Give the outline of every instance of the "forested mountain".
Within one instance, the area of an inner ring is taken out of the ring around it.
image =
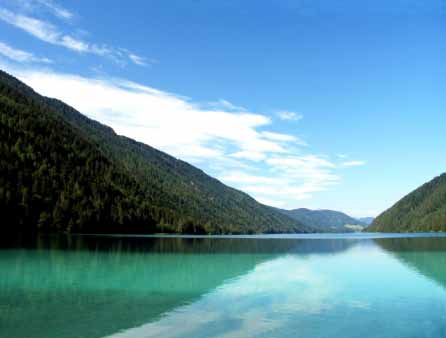
[[[235,233],[306,232],[311,230],[298,222],[270,207],[260,204],[248,195],[226,186],[197,168],[144,144],[116,134],[112,129],[88,118],[62,102],[40,96],[20,81],[0,71],[0,209],[4,231],[33,231],[37,229],[44,231],[143,233],[164,232],[195,233]]]
[[[372,224],[366,231],[381,232],[417,232],[446,231],[446,174],[443,174],[435,178],[404,197],[393,206],[377,217]]]
[[[317,231],[328,232],[351,232],[361,230],[361,228],[366,226],[366,224],[339,211],[327,210],[312,210],[304,208],[298,208],[300,209],[288,210],[281,210],[285,215],[289,216],[303,224],[309,227],[315,228]]]

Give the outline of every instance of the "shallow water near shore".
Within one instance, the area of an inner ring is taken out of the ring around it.
[[[203,236],[43,236],[4,241],[0,250],[0,337],[23,338],[113,337],[117,338],[150,337],[278,337],[328,338],[385,337],[446,337],[446,239],[444,234],[396,235],[362,234],[324,235]]]

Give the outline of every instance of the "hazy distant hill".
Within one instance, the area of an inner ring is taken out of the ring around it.
[[[446,231],[446,174],[442,174],[407,195],[390,208],[376,218],[372,224],[367,229],[368,231],[383,232],[417,232]]]
[[[373,222],[375,218],[373,217],[360,217],[362,218],[357,218],[360,222],[364,224],[369,225]]]
[[[40,96],[23,83],[5,73],[0,71],[0,211],[4,230],[38,230],[50,231],[143,233],[160,232],[207,233],[305,232],[310,230],[297,221],[270,207],[260,204],[248,195],[225,185],[196,168],[167,154],[146,145],[116,134],[112,129],[86,117],[62,102]]]
[[[303,224],[309,227],[313,227],[319,231],[342,232],[350,232],[357,231],[366,226],[366,224],[339,211],[327,210],[312,210],[304,208],[289,210],[282,210],[282,212]],[[351,227],[356,226],[358,227]]]

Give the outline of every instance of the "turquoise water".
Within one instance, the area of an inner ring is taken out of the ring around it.
[[[111,337],[116,338],[150,337],[235,338],[255,337],[350,338],[446,337],[446,239],[442,235],[400,236],[362,235],[262,236],[234,236],[230,238],[82,236],[50,236],[9,241],[0,245],[0,337],[25,338]]]

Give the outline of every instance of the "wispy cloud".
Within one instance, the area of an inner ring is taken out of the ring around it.
[[[270,140],[281,142],[293,142],[294,144],[303,145],[308,145],[305,141],[298,137],[297,136],[279,133],[267,131],[262,131],[264,132],[261,132],[264,137]]]
[[[10,5],[14,7],[14,11],[18,11],[26,13],[36,13],[49,14],[59,19],[66,21],[72,20],[75,16],[74,12],[70,10],[59,4],[53,0],[13,0],[15,1],[10,1]]]
[[[68,35],[64,34],[56,28],[53,24],[31,17],[24,15],[14,13],[4,8],[0,8],[0,19],[9,24],[14,26],[43,41],[51,44],[58,45],[80,52],[95,52],[95,48],[87,43]]]
[[[72,19],[74,16],[73,12],[72,12],[53,1],[51,0],[35,0],[36,2],[44,7],[48,10],[54,15],[60,18],[65,19]]]
[[[0,43],[0,54],[14,61],[19,62],[32,63],[30,62],[43,63],[49,63],[53,62],[50,59],[37,57],[31,53],[18,49],[12,47],[5,43],[1,42]]]
[[[303,115],[299,113],[288,111],[280,111],[276,113],[279,118],[283,120],[292,120],[297,121],[302,119],[303,117]]]
[[[267,156],[266,155],[265,153],[258,151],[253,151],[241,150],[243,151],[239,151],[229,154],[229,156],[234,158],[246,160],[253,161],[257,162],[265,160]]]
[[[259,201],[263,203],[280,207],[293,207],[301,200],[310,198],[316,192],[325,190],[332,185],[339,183],[340,177],[334,173],[336,166],[329,161],[319,156],[313,155],[305,155],[299,156],[290,154],[276,155],[264,159],[264,163],[266,170],[260,173],[252,171],[234,171],[223,174],[220,179],[230,184],[234,184],[256,197]]]
[[[248,110],[244,107],[237,105],[234,104],[229,101],[224,99],[220,99],[220,100],[214,102],[210,102],[209,105],[211,107],[215,109],[220,109],[232,111],[237,111],[241,112],[246,111]]]
[[[130,62],[137,65],[146,66],[150,61],[126,49],[119,48],[115,48],[102,44],[91,43],[77,37],[72,34],[66,33],[61,29],[52,23],[33,17],[24,14],[16,13],[5,8],[0,8],[0,20],[1,20],[23,31],[44,42],[54,45],[61,46],[75,52],[93,54],[108,57],[121,65]],[[52,1],[40,0],[38,2],[44,4],[59,16],[69,17],[73,14],[65,10]]]
[[[351,161],[347,161],[342,163],[343,166],[345,167],[362,166],[366,164],[366,161],[360,160],[353,160]]]
[[[60,37],[60,33],[56,31],[55,27],[50,24],[44,22],[40,20],[32,18],[28,16],[17,14],[3,8],[0,8],[0,19],[7,23],[25,31],[26,32],[43,41],[56,44]]]
[[[131,61],[137,65],[143,66],[147,66],[148,65],[148,61],[144,58],[135,54],[131,53],[129,53],[128,56]]]

